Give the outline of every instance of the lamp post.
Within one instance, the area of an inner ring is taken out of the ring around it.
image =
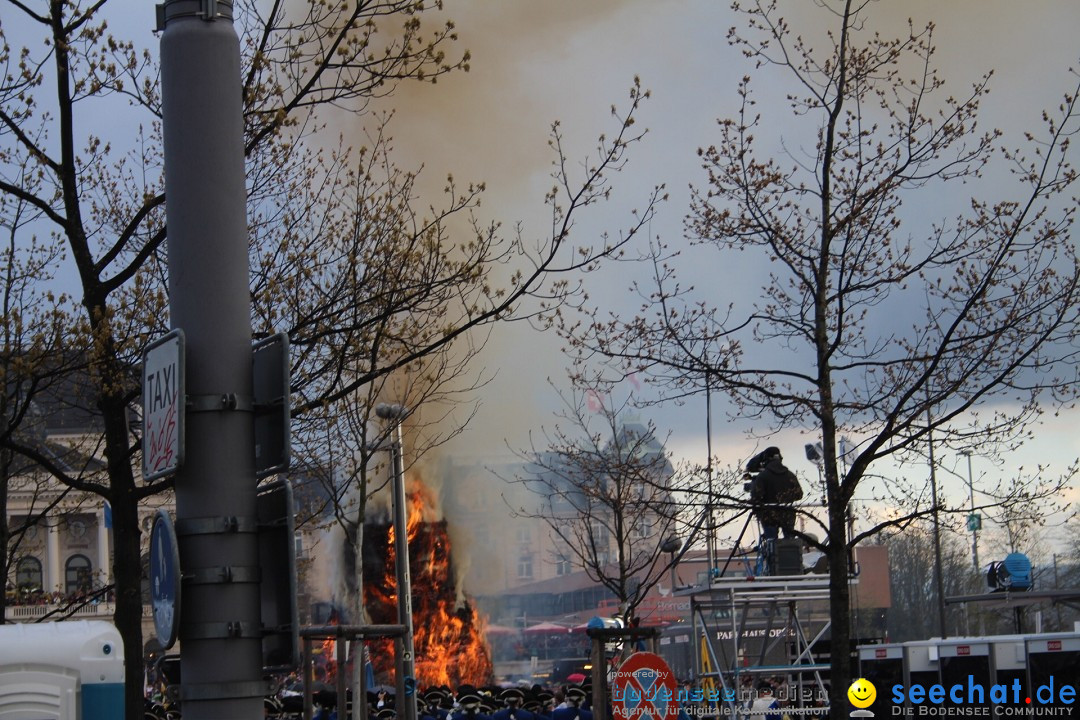
[[[679,537],[673,535],[664,541],[660,548],[662,552],[670,553],[670,579],[673,597],[677,581],[676,566],[676,553],[680,550],[682,543]]]
[[[711,431],[712,427],[711,420],[711,389],[708,371],[705,375],[706,403],[706,431],[707,455],[707,468],[708,492],[706,504],[706,543],[708,568],[707,579],[708,587],[712,587],[714,574],[717,570],[716,561],[715,534],[715,519],[713,513],[713,472]]]
[[[964,450],[960,453],[967,457],[968,473],[968,483],[970,506],[970,514],[968,520],[968,527],[972,534],[972,552],[973,566],[976,573],[980,570],[977,547],[977,543],[979,524],[979,519],[975,511],[975,507],[973,489],[972,456],[971,450]]]
[[[822,442],[815,443],[817,444],[809,443],[805,444],[805,452],[807,460],[814,464],[817,470],[822,497],[821,505],[823,507],[827,506],[827,487],[826,489],[823,473],[823,451]]]
[[[185,460],[175,473],[176,529],[183,601],[177,636],[182,644],[180,699],[188,719],[229,718],[248,720],[261,716],[267,684],[262,678],[262,628],[255,457],[255,435],[246,204],[240,42],[233,21],[233,1],[203,2],[164,0],[159,10],[162,132],[166,201],[170,317],[173,328],[184,330],[186,396],[177,403],[185,418]]]
[[[934,573],[937,598],[938,622],[940,635],[943,639],[947,637],[946,626],[945,599],[944,594],[945,590],[940,533],[940,524],[935,459],[932,432],[932,421],[929,406],[927,409],[929,462],[930,478],[933,508],[933,532],[935,563]]]
[[[407,510],[404,483],[402,430],[401,423],[410,412],[403,406],[398,404],[378,404],[375,409],[376,417],[393,422],[392,437],[390,445],[393,477],[393,523],[395,538],[395,565],[397,588],[398,622],[404,627],[403,646],[397,664],[397,717],[403,720],[416,720],[415,683],[415,664],[410,575],[407,530]]]

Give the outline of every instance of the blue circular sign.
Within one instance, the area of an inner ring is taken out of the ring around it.
[[[174,526],[168,512],[164,510],[158,510],[151,530],[150,555],[150,590],[152,611],[156,635],[163,649],[171,648],[177,639],[180,614],[180,569],[178,547]]]

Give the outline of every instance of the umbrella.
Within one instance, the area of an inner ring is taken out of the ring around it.
[[[568,632],[568,628],[565,626],[547,622],[542,622],[524,629],[523,633],[548,633],[546,634],[563,633]]]

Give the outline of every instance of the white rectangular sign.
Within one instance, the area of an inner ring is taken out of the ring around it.
[[[176,329],[148,346],[144,352],[142,389],[143,409],[143,478],[147,481],[174,473],[182,464],[184,452],[184,338],[182,330]]]

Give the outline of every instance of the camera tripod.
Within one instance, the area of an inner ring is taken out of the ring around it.
[[[757,557],[756,562],[752,568],[746,558],[751,550],[741,551],[742,541],[751,523],[756,519],[752,510],[747,510],[747,518],[733,547],[719,574],[720,578],[726,574],[731,562],[737,555],[743,559],[749,573],[754,577],[771,574],[775,563],[775,546],[776,538],[769,538],[759,535],[757,547]]]

